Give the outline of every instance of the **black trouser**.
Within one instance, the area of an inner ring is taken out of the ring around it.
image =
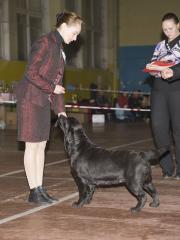
[[[162,148],[167,147],[171,148],[171,144],[170,125],[172,130],[172,134],[174,138],[175,147],[176,163],[176,174],[180,175],[180,90],[175,90],[170,92],[166,91],[157,91],[153,90],[151,97],[151,110],[152,128],[156,144],[158,148]],[[173,175],[174,168],[171,154],[167,154],[161,159],[160,163],[164,174],[168,174]]]

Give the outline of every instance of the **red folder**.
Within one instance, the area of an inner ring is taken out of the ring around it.
[[[176,64],[174,63],[176,62],[168,61],[155,61],[151,63],[154,65],[161,66],[165,66],[170,67]],[[159,71],[147,69],[148,68],[144,68],[143,71],[146,72],[157,72],[158,74]]]

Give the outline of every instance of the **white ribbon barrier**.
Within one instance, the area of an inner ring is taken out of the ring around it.
[[[133,111],[138,112],[136,111],[148,112],[152,110],[148,109],[144,109],[134,108],[135,109],[128,108],[124,108],[110,107],[106,107],[90,106],[74,105],[65,105],[66,108],[70,108],[81,109],[96,109],[111,110],[118,110],[129,111]]]
[[[123,108],[117,107],[97,106],[90,106],[76,105],[72,105],[68,104],[64,106],[67,108],[82,109],[86,109],[99,110],[97,109],[104,110],[116,110],[131,111],[140,112],[138,111],[144,112],[148,112],[152,111],[149,109],[145,109],[135,108],[131,109],[133,108]],[[0,101],[0,104],[16,104],[16,101]]]

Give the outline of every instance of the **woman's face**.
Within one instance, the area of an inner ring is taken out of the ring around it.
[[[72,41],[76,41],[78,35],[80,34],[81,30],[81,23],[79,22],[72,24],[69,25],[65,23],[63,23],[60,27],[59,31],[65,43],[68,44],[72,42]]]
[[[168,19],[170,20],[166,20],[162,22],[162,28],[164,33],[170,41],[176,38],[179,34],[179,24],[176,24],[173,19]]]

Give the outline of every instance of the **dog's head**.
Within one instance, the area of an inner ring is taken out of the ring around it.
[[[60,115],[58,119],[58,124],[62,130],[64,134],[64,142],[66,150],[69,152],[69,149],[73,147],[73,148],[78,144],[79,144],[81,138],[84,133],[81,125],[77,119],[73,117],[66,117],[62,115]]]
[[[72,117],[66,117],[62,115],[60,115],[58,119],[58,123],[60,127],[66,136],[70,131],[77,131],[81,129],[82,129],[82,127],[78,120],[76,118]]]

